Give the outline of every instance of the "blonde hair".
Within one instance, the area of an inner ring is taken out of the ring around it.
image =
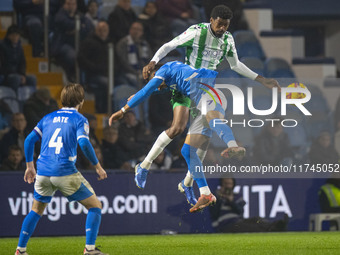
[[[68,85],[64,87],[61,93],[61,102],[64,107],[75,107],[81,103],[84,99],[84,91],[83,87],[79,84],[75,83],[69,83]]]

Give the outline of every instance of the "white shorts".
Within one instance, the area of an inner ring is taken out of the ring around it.
[[[54,193],[58,190],[70,201],[80,201],[87,198],[91,196],[95,193],[93,189],[86,179],[84,178],[80,172],[78,172],[73,174],[65,176],[45,176],[37,175],[34,187],[34,199],[41,202],[46,203],[50,202]]]
[[[206,94],[204,94],[201,98],[197,106],[197,109],[199,109],[201,113],[197,116],[191,124],[188,131],[188,134],[199,134],[204,135],[210,137],[212,136],[212,131],[205,117],[202,113],[206,113],[210,111],[218,111],[224,115],[225,115],[226,105],[226,103],[222,101],[222,105],[217,102],[217,103],[212,100],[210,100],[210,95]]]

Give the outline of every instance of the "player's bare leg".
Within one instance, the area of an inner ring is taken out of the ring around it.
[[[135,182],[137,186],[142,189],[145,187],[147,175],[152,163],[164,149],[173,139],[184,131],[186,127],[188,121],[189,115],[189,108],[185,106],[179,105],[174,108],[173,113],[173,120],[170,128],[160,134],[152,147],[150,151],[144,160],[141,164],[136,165],[135,170]]]
[[[244,147],[239,147],[234,139],[229,136],[228,138],[227,134],[231,131],[230,127],[225,124],[218,121],[218,120],[223,118],[224,116],[218,111],[209,111],[206,116],[206,119],[210,126],[219,136],[227,145],[229,147],[221,152],[221,156],[225,157],[226,158],[237,158],[238,160],[242,160],[245,155],[246,151]]]

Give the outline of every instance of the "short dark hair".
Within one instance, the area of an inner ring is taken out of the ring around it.
[[[7,37],[10,35],[15,33],[21,35],[21,29],[16,25],[12,25],[7,29],[6,36]]]
[[[84,91],[83,87],[79,84],[75,83],[70,83],[62,89],[61,96],[61,102],[64,107],[75,107],[81,103],[84,99]]]
[[[219,18],[224,19],[231,19],[233,18],[233,14],[232,10],[228,7],[224,5],[218,5],[214,7],[211,13],[211,18],[215,19]]]
[[[22,150],[18,145],[14,144],[15,145],[11,145],[8,149],[8,154],[12,151],[20,151],[21,154],[23,154]]]
[[[222,186],[222,183],[223,179],[231,179],[233,182],[233,190],[236,185],[236,179],[230,176],[228,177],[220,178],[219,181],[219,185]]]

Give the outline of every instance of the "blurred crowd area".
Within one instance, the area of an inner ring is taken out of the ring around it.
[[[253,1],[229,0],[158,0],[154,1],[132,0],[50,0],[48,22],[48,57],[51,65],[60,67],[67,82],[77,82],[76,67],[80,69],[79,80],[89,95],[93,94],[94,102],[92,111],[85,109],[81,112],[89,119],[91,142],[102,165],[107,169],[119,169],[132,171],[135,165],[143,159],[159,134],[170,126],[172,119],[172,110],[169,93],[153,95],[141,106],[126,114],[122,120],[109,127],[105,118],[98,119],[98,114],[107,114],[108,96],[108,43],[114,43],[114,89],[112,99],[112,111],[119,109],[125,104],[128,97],[138,91],[146,83],[142,78],[141,71],[160,47],[184,31],[190,26],[202,22],[209,22],[210,11],[218,4],[226,4],[231,8],[234,14],[229,30],[233,34],[240,60],[257,73],[267,77],[297,79],[289,63],[284,59],[266,57],[260,43],[249,26],[243,12],[243,3]],[[34,61],[46,58],[44,44],[43,0],[13,0],[13,6],[16,14],[15,25],[9,26],[3,35],[0,45],[0,158],[1,171],[24,170],[24,139],[42,117],[60,107],[59,94],[41,82],[39,76],[30,71]],[[273,126],[266,123],[261,127],[256,128],[236,126],[233,130],[238,143],[247,149],[247,157],[241,162],[231,162],[220,157],[218,152],[223,149],[223,145],[214,136],[205,161],[205,165],[218,164],[288,164],[293,162],[334,163],[339,162],[340,142],[340,99],[336,105],[335,110],[331,110],[326,98],[318,86],[306,84],[307,88],[312,92],[312,100],[305,105],[313,116],[305,116],[294,107],[290,108],[289,112],[299,123],[297,127],[287,128],[277,123]],[[173,169],[187,169],[186,163],[180,153],[186,132],[174,140],[153,163],[152,169],[166,170]],[[234,84],[245,91],[248,86],[255,86],[252,82],[245,81],[228,67],[227,62],[223,62],[218,69],[220,78],[231,78],[236,80]],[[271,101],[270,94],[259,91],[254,96],[254,106],[258,109],[269,109]],[[161,62],[184,59],[184,52],[180,49],[172,52]],[[79,169],[91,169],[91,165],[79,151],[77,163]],[[308,48],[308,55],[323,56],[322,46],[317,39],[314,49]],[[75,20],[80,19],[79,48],[75,44]],[[257,118],[248,113],[242,118],[247,120]],[[227,111],[227,119],[233,118],[232,113]],[[36,158],[39,154],[39,146],[36,146]],[[32,46],[27,49],[23,41]]]

